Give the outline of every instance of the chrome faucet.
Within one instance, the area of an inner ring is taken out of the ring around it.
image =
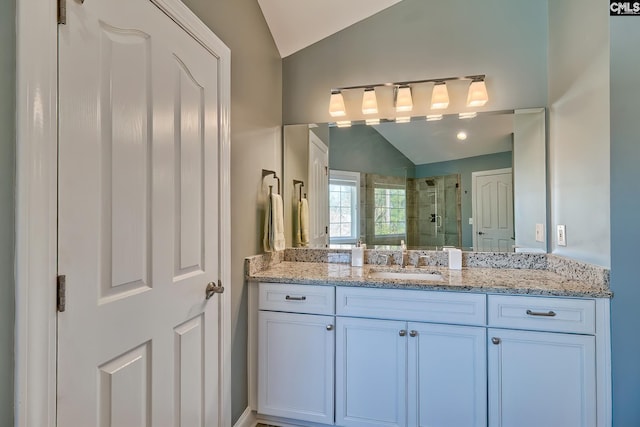
[[[406,267],[409,261],[409,257],[406,245],[404,241],[405,240],[401,240],[401,252],[400,257],[399,264],[402,268]]]

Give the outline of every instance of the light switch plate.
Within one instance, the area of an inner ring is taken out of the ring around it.
[[[473,225],[473,219],[471,216],[468,221],[469,226],[470,225]]]
[[[558,246],[567,246],[566,234],[566,230],[565,225],[558,225],[557,228],[557,242]]]
[[[545,240],[544,233],[545,235],[544,228],[544,224],[537,223],[536,225],[535,232],[535,240],[538,242],[544,242]]]

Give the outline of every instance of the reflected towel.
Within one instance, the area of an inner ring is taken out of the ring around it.
[[[309,209],[308,200],[305,198],[299,202],[299,207],[298,211],[299,215],[300,244],[303,246],[307,246],[309,243]]]
[[[281,196],[277,194],[271,194],[267,202],[267,207],[265,215],[265,220],[263,244],[264,250],[267,252],[284,250],[285,246],[284,226],[283,207],[283,202]]]

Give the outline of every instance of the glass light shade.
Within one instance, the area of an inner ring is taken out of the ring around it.
[[[442,120],[443,116],[442,114],[439,114],[435,115],[427,115],[426,118],[427,121],[437,121]]]
[[[411,111],[413,107],[412,97],[411,92],[411,88],[408,86],[401,86],[396,89],[396,103],[395,107],[397,112],[404,112]]]
[[[446,109],[449,104],[449,98],[446,83],[436,83],[433,88],[432,96],[431,101],[431,109]]]
[[[411,117],[409,116],[406,116],[402,117],[397,117],[395,120],[396,123],[407,123],[411,121]]]
[[[380,123],[380,119],[366,119],[365,121],[366,125],[379,125]]]
[[[345,121],[337,121],[336,123],[337,127],[342,128],[351,127],[351,121],[347,121],[349,120]]]
[[[346,110],[343,97],[340,92],[336,92],[331,94],[329,112],[332,117],[340,117],[346,115]]]
[[[466,112],[464,113],[459,113],[459,119],[471,119],[476,117],[478,113],[474,112]]]
[[[377,114],[378,110],[377,101],[375,91],[372,87],[371,89],[365,89],[364,91],[362,105],[362,114]]]
[[[472,81],[469,87],[468,94],[467,102],[467,106],[471,107],[484,106],[488,100],[488,96],[485,83],[482,79],[477,81]]]

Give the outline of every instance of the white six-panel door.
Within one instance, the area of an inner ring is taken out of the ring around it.
[[[58,315],[58,425],[63,427],[196,426],[217,426],[219,421],[219,298],[205,299],[205,286],[219,279],[219,103],[219,59],[190,36],[149,0],[67,1],[67,23],[59,29],[59,272],[67,278],[66,311]]]
[[[472,172],[473,226],[474,234],[473,238],[475,251],[488,251],[512,252],[515,243],[514,234],[513,195],[513,182],[511,168],[497,170]]]

